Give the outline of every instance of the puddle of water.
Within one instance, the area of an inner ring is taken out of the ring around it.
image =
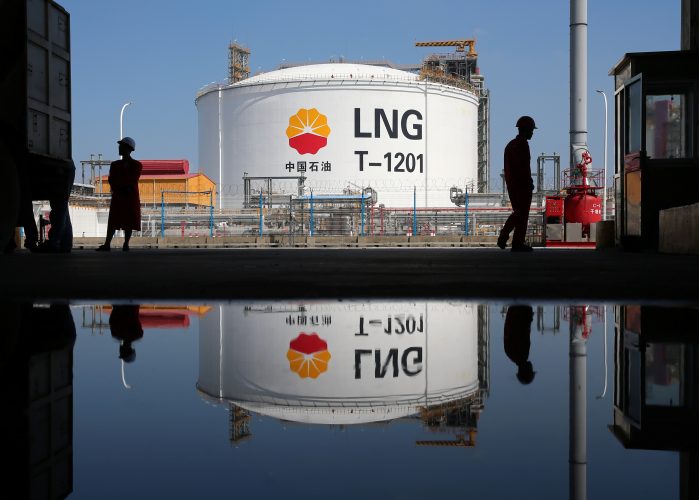
[[[2,427],[10,466],[2,472],[23,498],[201,498],[223,495],[300,498],[450,498],[468,496],[487,498],[680,498],[682,484],[693,489],[692,467],[699,440],[696,432],[699,309],[601,305],[544,305],[419,301],[322,301],[318,302],[242,302],[188,305],[116,304],[3,306],[6,321],[1,378],[6,394]]]

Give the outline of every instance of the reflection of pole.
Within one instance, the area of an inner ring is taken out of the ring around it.
[[[127,383],[125,379],[124,361],[122,358],[121,363],[121,372],[122,382],[125,388],[127,389],[131,389],[131,386]]]
[[[570,351],[569,414],[570,423],[569,434],[569,499],[574,500],[583,500],[587,498],[586,493],[587,454],[586,439],[587,424],[586,415],[586,398],[587,394],[586,379],[586,368],[587,356],[586,341],[582,338],[576,338],[576,323],[571,313],[570,326]]]
[[[607,307],[605,304],[603,313],[604,315],[604,386],[603,391],[601,395],[596,398],[601,399],[605,397],[607,390],[608,369],[607,354]]]

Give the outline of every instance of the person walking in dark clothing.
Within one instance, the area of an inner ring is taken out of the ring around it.
[[[122,159],[111,163],[108,180],[112,195],[107,227],[107,233],[105,243],[97,248],[98,251],[110,251],[111,242],[117,229],[123,229],[125,238],[122,251],[129,251],[129,243],[133,230],[140,230],[141,219],[139,189],[138,184],[142,169],[142,164],[130,156],[135,149],[135,141],[129,137],[125,137],[118,141],[120,154]]]
[[[532,363],[529,360],[531,325],[533,318],[533,310],[531,306],[525,305],[513,305],[508,308],[506,315],[504,327],[504,348],[506,355],[518,366],[517,379],[523,384],[528,384],[532,382],[535,374]]]
[[[505,250],[510,233],[514,230],[511,251],[516,252],[530,252],[534,249],[530,246],[525,244],[525,239],[532,196],[534,186],[531,174],[530,164],[531,156],[528,141],[533,137],[533,131],[537,128],[533,119],[528,116],[523,116],[518,119],[516,125],[519,131],[517,137],[509,142],[505,149],[504,156],[504,170],[507,189],[512,206],[512,212],[501,231],[497,241],[497,246]]]
[[[69,211],[69,200],[75,177],[75,166],[72,160],[59,168],[60,180],[52,191],[49,198],[49,202],[51,210],[49,216],[50,227],[47,240],[42,243],[36,250],[45,253],[70,253],[73,245],[73,233],[72,224]]]

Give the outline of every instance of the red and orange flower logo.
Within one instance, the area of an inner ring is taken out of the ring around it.
[[[310,109],[301,109],[289,119],[289,125],[286,131],[290,147],[296,149],[299,154],[316,154],[319,150],[327,145],[327,138],[331,131],[327,123],[327,117],[314,108]]]
[[[314,379],[327,370],[328,365],[331,355],[327,349],[327,343],[323,340],[315,333],[308,335],[302,332],[298,337],[292,340],[287,355],[290,365],[290,369],[302,378],[307,378],[309,377]]]

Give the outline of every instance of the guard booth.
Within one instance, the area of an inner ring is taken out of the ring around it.
[[[679,452],[680,499],[699,497],[699,382],[699,308],[670,308],[647,306],[617,306],[615,310],[616,324],[614,359],[614,399],[613,424],[608,428],[626,449],[669,451]]]
[[[610,72],[615,81],[615,115],[616,119],[615,158],[616,243],[628,249],[657,249],[659,233],[659,210],[691,204],[699,202],[699,73],[699,51],[671,51],[665,52],[627,53]]]

